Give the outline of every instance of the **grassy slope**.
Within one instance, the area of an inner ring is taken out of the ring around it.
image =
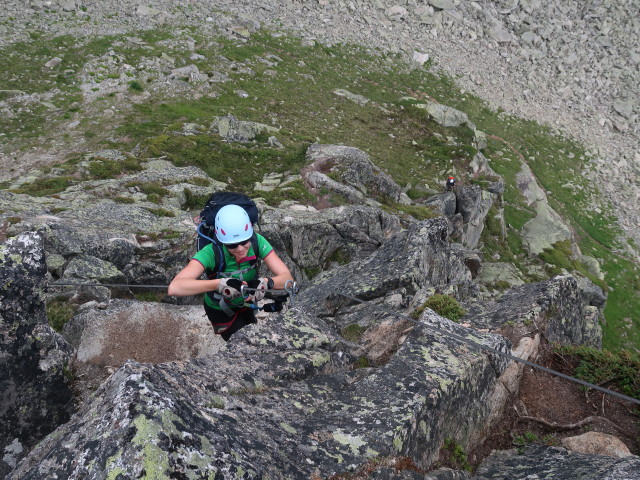
[[[80,129],[92,146],[126,149],[142,143],[144,156],[164,155],[179,165],[196,164],[212,176],[229,182],[231,188],[252,194],[253,186],[266,172],[297,172],[304,163],[304,152],[311,142],[343,144],[361,148],[401,185],[410,185],[409,196],[424,197],[424,187],[440,190],[444,178],[451,173],[468,183],[467,166],[475,151],[470,145],[472,133],[468,128],[447,129],[436,124],[402,97],[433,99],[466,112],[480,130],[503,139],[525,158],[549,196],[552,206],[574,225],[582,252],[600,259],[611,291],[607,305],[604,344],[609,349],[640,348],[639,270],[620,255],[619,232],[609,215],[594,210],[596,194],[580,175],[587,158],[582,147],[538,125],[494,111],[476,97],[460,92],[452,80],[432,73],[427,69],[409,69],[396,57],[349,46],[302,46],[297,39],[260,32],[245,41],[222,39],[199,38],[196,31],[173,31],[138,32],[139,43],[130,42],[132,35],[97,38],[83,43],[69,37],[47,39],[38,37],[2,52],[8,74],[0,78],[0,89],[18,89],[28,92],[54,92],[48,100],[58,108],[55,111],[36,103],[32,108],[0,119],[5,142],[15,149],[28,147],[33,140],[41,142],[72,118],[81,122]],[[484,238],[487,257],[496,252],[504,259],[518,264],[523,257],[517,231],[533,214],[517,192],[513,180],[519,168],[516,155],[503,141],[491,140],[486,151],[492,167],[508,181],[505,196],[505,221],[513,227],[504,241],[488,234]],[[216,115],[230,115],[282,128],[276,136],[285,149],[275,149],[260,142],[245,145],[224,143],[215,135],[174,136],[187,121],[208,126]],[[147,69],[122,71],[122,64],[138,65],[149,58],[162,59],[164,54],[172,59],[172,68],[193,64],[213,77],[217,71],[228,75],[231,81],[208,85],[196,100],[187,78],[173,86],[187,93],[170,95],[156,90],[146,99],[143,94],[154,89],[160,73]],[[103,95],[90,104],[80,102],[79,74],[96,82],[93,91],[100,92],[100,82],[124,82],[124,89]],[[123,101],[132,100],[110,127],[93,115]],[[192,60],[184,42],[173,39],[190,35],[197,40],[196,52],[205,58]],[[371,99],[364,107],[333,92],[340,88]],[[86,68],[87,58],[106,58],[111,49],[121,58],[117,63],[93,62]],[[266,197],[273,202],[288,196],[305,201],[301,190]],[[41,66],[55,55],[62,57],[62,65],[50,71]],[[247,99],[238,95],[237,90],[247,91]],[[563,187],[569,180],[576,188]]]

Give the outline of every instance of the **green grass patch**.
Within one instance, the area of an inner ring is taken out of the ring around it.
[[[415,319],[419,318],[426,308],[429,308],[439,315],[456,322],[466,313],[465,311],[455,298],[448,295],[436,294],[428,298],[426,302],[411,313],[411,317]]]
[[[49,325],[57,332],[61,332],[63,327],[74,315],[77,309],[76,307],[68,303],[67,299],[54,299],[54,300],[47,302],[46,309]]]
[[[106,179],[115,178],[124,173],[135,171],[140,171],[142,168],[139,163],[140,162],[130,160],[125,162],[123,161],[104,159],[89,162],[88,170],[92,179]]]
[[[401,214],[408,215],[420,221],[441,216],[432,207],[423,205],[406,205],[398,203],[393,203],[391,204],[383,204],[382,207],[385,211],[396,215]]]
[[[603,281],[591,274],[583,263],[574,258],[570,240],[558,241],[550,248],[546,248],[538,255],[545,263],[553,265],[549,275],[556,275],[562,273],[563,269],[571,272],[576,271],[589,278],[592,282],[601,287],[604,291],[608,291],[608,285]]]
[[[162,135],[154,138],[147,143],[147,155],[153,157],[164,156],[178,167],[189,166],[197,166],[206,172],[211,178],[227,181],[230,189],[245,193],[252,193],[256,182],[261,182],[265,173],[274,173],[298,170],[304,163],[304,155],[307,145],[301,145],[294,148],[283,150],[255,145],[231,144],[223,142],[218,136],[204,135],[178,136]],[[262,192],[257,192],[258,197]]]
[[[175,217],[175,215],[172,211],[162,208],[148,208],[147,210],[157,216],[164,217]]]
[[[165,293],[154,291],[143,292],[139,291],[134,291],[133,294],[135,299],[139,301],[148,302],[162,302]]]
[[[343,338],[348,341],[353,342],[359,342],[367,328],[357,324],[352,324],[342,329],[340,333]]]
[[[318,199],[312,194],[311,194],[305,186],[303,180],[296,180],[289,183],[284,187],[278,188],[267,192],[263,191],[255,192],[254,196],[259,196],[265,199],[266,203],[270,205],[277,206],[281,203],[287,201],[295,202],[305,205],[313,204]]]
[[[39,197],[48,196],[65,191],[75,179],[69,176],[62,176],[58,177],[51,177],[39,178],[32,182],[23,185],[19,188],[11,190],[14,193],[25,194]]]
[[[118,197],[114,197],[113,200],[118,203],[125,204],[132,204],[136,202],[134,198],[129,197],[117,196]]]

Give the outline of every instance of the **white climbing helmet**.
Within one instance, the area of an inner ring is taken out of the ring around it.
[[[253,234],[253,228],[249,217],[246,211],[241,207],[237,205],[226,205],[219,210],[215,218],[215,234],[217,239],[224,244],[230,244],[242,242],[250,239]]]

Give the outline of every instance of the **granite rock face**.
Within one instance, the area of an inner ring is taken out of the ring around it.
[[[487,328],[498,329],[507,322],[526,323],[545,329],[546,336],[550,342],[558,342],[564,344],[586,345],[600,348],[602,336],[599,320],[603,303],[582,284],[587,280],[577,280],[573,275],[565,275],[534,284],[527,284],[515,287],[510,290],[496,303],[472,306],[464,319],[478,328]]]
[[[334,145],[312,144],[306,152],[306,161],[314,171],[320,169],[337,173],[341,183],[355,189],[365,197],[385,197],[402,204],[408,204],[412,202],[393,179],[372,163],[367,154],[361,150],[353,147]]]
[[[335,287],[370,300],[384,298],[390,290],[404,288],[406,298],[435,282],[446,281],[448,254],[446,247],[447,222],[444,218],[423,222],[383,243],[377,255],[351,263],[353,286],[336,281],[341,277],[347,280],[341,266],[314,281],[315,285],[302,291],[289,310],[238,332],[217,354],[186,361],[146,365],[128,361],[112,375],[70,421],[36,447],[8,478],[41,478],[45,475],[61,478],[135,478],[139,476],[199,478],[213,474],[221,478],[309,478],[348,471],[374,458],[395,455],[409,456],[425,467],[436,458],[444,438],[457,438],[461,444],[472,445],[486,428],[490,413],[487,401],[507,363],[504,358],[469,349],[454,338],[441,334],[446,331],[505,352],[510,349],[507,340],[498,335],[470,330],[426,310],[418,321],[421,326],[411,331],[386,363],[358,369],[356,350],[338,335],[339,317],[350,315],[350,307],[335,294]],[[397,248],[406,249],[410,244],[422,246],[405,259],[397,258]],[[333,319],[322,319],[327,310],[336,312]]]
[[[623,458],[575,453],[559,447],[533,446],[527,446],[523,454],[519,454],[514,450],[499,452],[492,455],[481,465],[474,476],[474,480],[495,480],[507,478],[515,480],[523,480],[533,478],[559,478],[593,480],[637,480],[640,476],[640,457],[635,456]]]
[[[67,373],[67,367],[74,350],[62,337],[49,327],[46,316],[44,294],[44,283],[46,271],[42,238],[39,234],[31,233],[16,237],[0,248],[0,368],[2,372],[0,379],[0,434],[0,478],[15,467],[17,462],[41,439],[70,418],[73,411],[73,398]]]

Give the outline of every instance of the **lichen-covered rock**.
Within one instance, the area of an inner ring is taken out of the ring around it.
[[[387,363],[367,368],[354,368],[357,362],[351,346],[335,333],[334,320],[321,318],[328,312],[348,312],[350,302],[335,295],[334,287],[370,300],[386,296],[388,289],[404,288],[407,295],[436,281],[447,281],[446,218],[412,224],[408,232],[399,232],[372,256],[352,263],[350,276],[339,266],[332,277],[321,276],[316,285],[297,294],[290,309],[237,332],[218,354],[182,362],[148,365],[127,361],[68,423],[39,445],[8,478],[41,478],[44,474],[72,479],[133,478],[138,476],[199,478],[212,475],[222,478],[310,478],[348,471],[377,457],[408,456],[424,468],[436,458],[444,438],[453,438],[469,448],[479,441],[491,416],[488,400],[507,362],[501,357],[470,348],[455,338],[461,337],[507,352],[509,343],[499,335],[475,332],[426,310]]]
[[[443,217],[410,224],[406,230],[400,230],[383,243],[372,255],[359,262],[353,262],[322,273],[314,278],[313,284],[306,289],[301,300],[309,310],[332,322],[340,329],[354,323],[366,325],[380,321],[376,312],[356,304],[350,300],[335,293],[338,292],[377,302],[394,293],[401,293],[407,301],[421,289],[433,286],[463,286],[471,283],[471,273],[465,264],[465,257],[459,249],[451,249],[447,241],[448,221]],[[328,299],[323,302],[317,299]]]
[[[48,325],[45,308],[44,283],[46,272],[42,239],[39,234],[31,233],[12,239],[0,248],[0,368],[2,372],[0,379],[0,423],[0,477],[4,477],[35,444],[59,425],[68,420],[73,411],[73,399],[69,380],[66,374],[73,348]]]
[[[343,206],[321,210],[312,214],[302,211],[279,209],[265,209],[260,224],[260,231],[272,244],[279,254],[286,252],[296,265],[303,269],[327,268],[330,259],[342,263],[367,257],[372,253],[392,234],[401,230],[400,219],[377,208],[361,206]]]
[[[412,202],[398,184],[389,176],[373,164],[366,153],[354,147],[334,145],[313,144],[307,149],[306,160],[309,165],[307,169],[312,171],[319,170],[337,172],[341,182],[358,190],[366,197],[374,197],[387,198],[402,204],[408,204]]]
[[[640,476],[640,457],[635,456],[627,457],[622,459],[608,456],[583,454],[569,451],[558,447],[534,446],[527,446],[523,454],[519,454],[514,450],[496,452],[481,464],[473,478],[475,480],[502,480],[506,478],[513,480],[522,480],[534,478],[547,479],[617,480],[637,480]]]
[[[249,142],[255,139],[255,137],[261,134],[269,134],[279,132],[278,128],[255,122],[239,120],[231,115],[216,118],[212,123],[209,129],[217,133],[226,140],[232,142]]]
[[[579,283],[573,275],[565,275],[534,284],[528,284],[515,287],[503,295],[500,300],[492,304],[472,305],[464,319],[479,328],[500,329],[506,322],[523,323],[544,329],[546,338],[551,342],[601,347],[602,334],[598,319],[602,302],[592,306],[593,297],[589,290],[584,290],[583,281]]]
[[[456,212],[456,195],[452,192],[445,192],[440,194],[435,195],[429,198],[422,203],[425,205],[430,206],[437,210],[441,214],[447,216],[453,216]]]
[[[134,478],[141,476],[160,478],[201,478],[214,475],[218,478],[323,478],[380,456],[399,455],[412,457],[421,465],[428,465],[437,454],[444,437],[458,437],[462,443],[486,418],[485,398],[505,363],[430,331],[428,325],[451,330],[503,350],[507,345],[499,336],[474,333],[431,314],[423,317],[426,328],[416,329],[388,363],[377,368],[354,370],[350,367],[354,359],[340,349],[341,342],[321,321],[298,306],[288,312],[239,332],[219,355],[178,363],[146,366],[129,361],[106,382],[87,405],[51,437],[42,442],[8,478],[13,480],[55,476],[71,479]]]
[[[224,184],[212,180],[200,169],[193,167],[176,167],[165,160],[152,160],[142,164],[143,170],[108,180],[91,180],[71,185],[54,197],[37,197],[0,190],[0,220],[12,219],[6,233],[11,237],[26,231],[41,229],[47,257],[51,259],[49,272],[58,280],[95,282],[108,281],[142,284],[168,283],[176,272],[186,264],[192,251],[195,228],[189,214],[181,209],[187,200],[186,190],[193,195],[200,195],[224,188]],[[157,198],[144,193],[148,185],[163,186],[164,195],[156,194]],[[110,297],[102,292],[86,290],[82,293],[87,297],[102,300]],[[77,165],[78,170],[88,175],[91,164],[98,161],[92,158]],[[34,178],[17,179],[15,187],[28,185]],[[58,290],[55,294],[71,294],[71,290]],[[109,158],[115,155],[100,152]],[[122,199],[133,203],[122,203]]]

